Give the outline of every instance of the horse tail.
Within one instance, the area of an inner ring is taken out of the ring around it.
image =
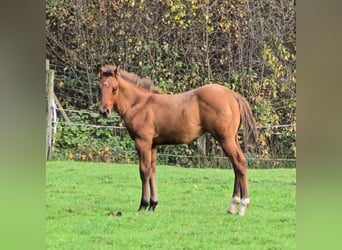
[[[248,102],[244,97],[239,94],[235,92],[235,97],[238,103],[239,103],[240,111],[240,118],[241,120],[240,125],[242,124],[244,131],[243,136],[244,134],[244,142],[247,147],[249,146],[252,149],[254,149],[256,142],[257,133],[256,124],[255,120],[252,114],[250,106]]]

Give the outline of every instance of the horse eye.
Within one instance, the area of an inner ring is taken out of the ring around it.
[[[116,94],[117,88],[117,87],[113,87],[112,90],[113,95],[115,92]]]

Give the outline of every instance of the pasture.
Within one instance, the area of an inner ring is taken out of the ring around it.
[[[296,169],[247,169],[251,202],[244,217],[226,214],[231,198],[231,192],[234,182],[233,169],[208,169],[184,168],[162,165],[157,167],[157,176],[159,196],[159,204],[155,212],[144,211],[137,212],[141,196],[141,185],[137,164],[117,164],[67,161],[47,161],[46,166],[46,243],[47,249],[194,249],[296,249]]]

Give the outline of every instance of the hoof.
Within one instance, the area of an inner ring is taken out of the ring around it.
[[[236,208],[232,208],[230,207],[227,211],[228,214],[236,214]]]
[[[228,214],[236,214],[237,210],[237,205],[236,204],[232,204],[227,211]]]
[[[150,211],[154,211],[156,208],[158,204],[158,201],[156,201],[150,200],[150,205],[148,210]]]
[[[247,208],[247,206],[241,206],[239,211],[238,214],[240,216],[244,216]]]
[[[141,201],[140,205],[138,209],[138,211],[142,211],[147,209],[149,206],[149,202],[147,202],[143,199],[141,199]]]
[[[240,202],[240,198],[238,197],[233,197],[231,203],[231,204],[228,210],[227,211],[228,214],[236,214],[237,210],[237,207]]]
[[[242,198],[240,205],[240,209],[238,213],[239,216],[244,216],[247,209],[249,202],[250,204],[250,199],[248,198],[244,198],[243,200]]]

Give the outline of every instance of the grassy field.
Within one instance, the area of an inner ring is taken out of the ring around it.
[[[140,181],[137,165],[106,164],[83,162],[61,161],[63,162],[47,162],[46,173],[46,239],[47,249],[193,249],[296,249],[296,169],[249,169],[248,174],[251,202],[244,217],[226,214],[232,192],[234,176],[232,169],[190,169],[167,166],[158,166],[158,179],[159,205],[155,212],[136,212],[140,201]],[[112,211],[114,216],[107,215]],[[121,216],[116,215],[121,212]]]

